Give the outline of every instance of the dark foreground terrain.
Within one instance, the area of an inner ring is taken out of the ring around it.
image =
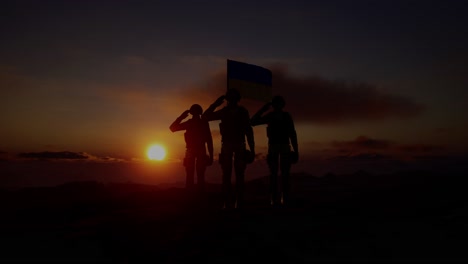
[[[202,262],[236,263],[240,261],[287,262],[291,263],[319,261],[399,261],[403,260],[468,261],[468,202],[464,180],[460,177],[435,175],[422,172],[403,173],[391,175],[370,175],[362,172],[339,176],[330,174],[319,178],[303,174],[293,175],[294,200],[289,208],[270,208],[267,194],[267,182],[265,178],[249,182],[247,186],[247,207],[241,211],[229,211],[221,210],[219,186],[212,184],[203,198],[179,188],[167,188],[129,183],[104,184],[97,182],[76,182],[54,187],[32,188],[0,192],[1,217],[0,224],[0,261],[82,261],[127,262],[151,261],[157,263]]]

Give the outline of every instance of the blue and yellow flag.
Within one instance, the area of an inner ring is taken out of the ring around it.
[[[272,72],[265,68],[258,66],[236,61],[231,60],[227,60],[227,89],[234,88],[238,90],[243,98],[248,98],[267,102],[271,100],[272,96]]]

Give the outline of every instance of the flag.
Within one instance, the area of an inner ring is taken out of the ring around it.
[[[243,98],[248,98],[267,102],[271,100],[272,96],[272,72],[265,68],[258,66],[236,61],[231,60],[227,60],[227,89],[233,88],[238,90]]]

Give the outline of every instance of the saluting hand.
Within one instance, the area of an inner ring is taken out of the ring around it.
[[[191,110],[185,110],[180,116],[180,118],[184,119],[189,115],[190,111]]]
[[[217,107],[221,105],[224,101],[225,97],[225,95],[223,95],[219,97],[214,103],[214,105],[218,106]]]

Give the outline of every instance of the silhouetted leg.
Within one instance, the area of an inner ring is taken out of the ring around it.
[[[194,184],[195,163],[195,161],[194,157],[189,157],[191,156],[184,158],[184,163],[186,174],[186,188],[188,189],[192,189]]]
[[[198,189],[200,192],[204,192],[205,188],[205,180],[206,162],[204,154],[202,157],[197,157],[196,165],[197,179],[197,185]]]
[[[221,157],[221,165],[223,174],[222,178],[223,184],[222,182],[223,188],[223,201],[226,208],[231,206],[231,197],[232,189],[231,185],[232,165],[232,152],[223,152],[222,150]]]
[[[281,184],[282,200],[282,204],[287,204],[289,203],[290,193],[290,176],[291,162],[290,151],[281,153],[280,167],[281,171]]]
[[[245,176],[244,172],[237,172],[236,175],[236,205],[235,203],[236,208],[240,208],[243,207],[244,203],[244,199],[245,181]]]
[[[278,153],[276,153],[271,151],[268,153],[267,160],[270,172],[269,184],[270,186],[270,201],[271,205],[274,205],[278,203]]]
[[[236,207],[239,208],[243,206],[244,198],[244,193],[245,183],[244,183],[246,164],[243,154],[244,154],[244,149],[241,150],[236,152],[234,163],[235,172],[236,176]]]

